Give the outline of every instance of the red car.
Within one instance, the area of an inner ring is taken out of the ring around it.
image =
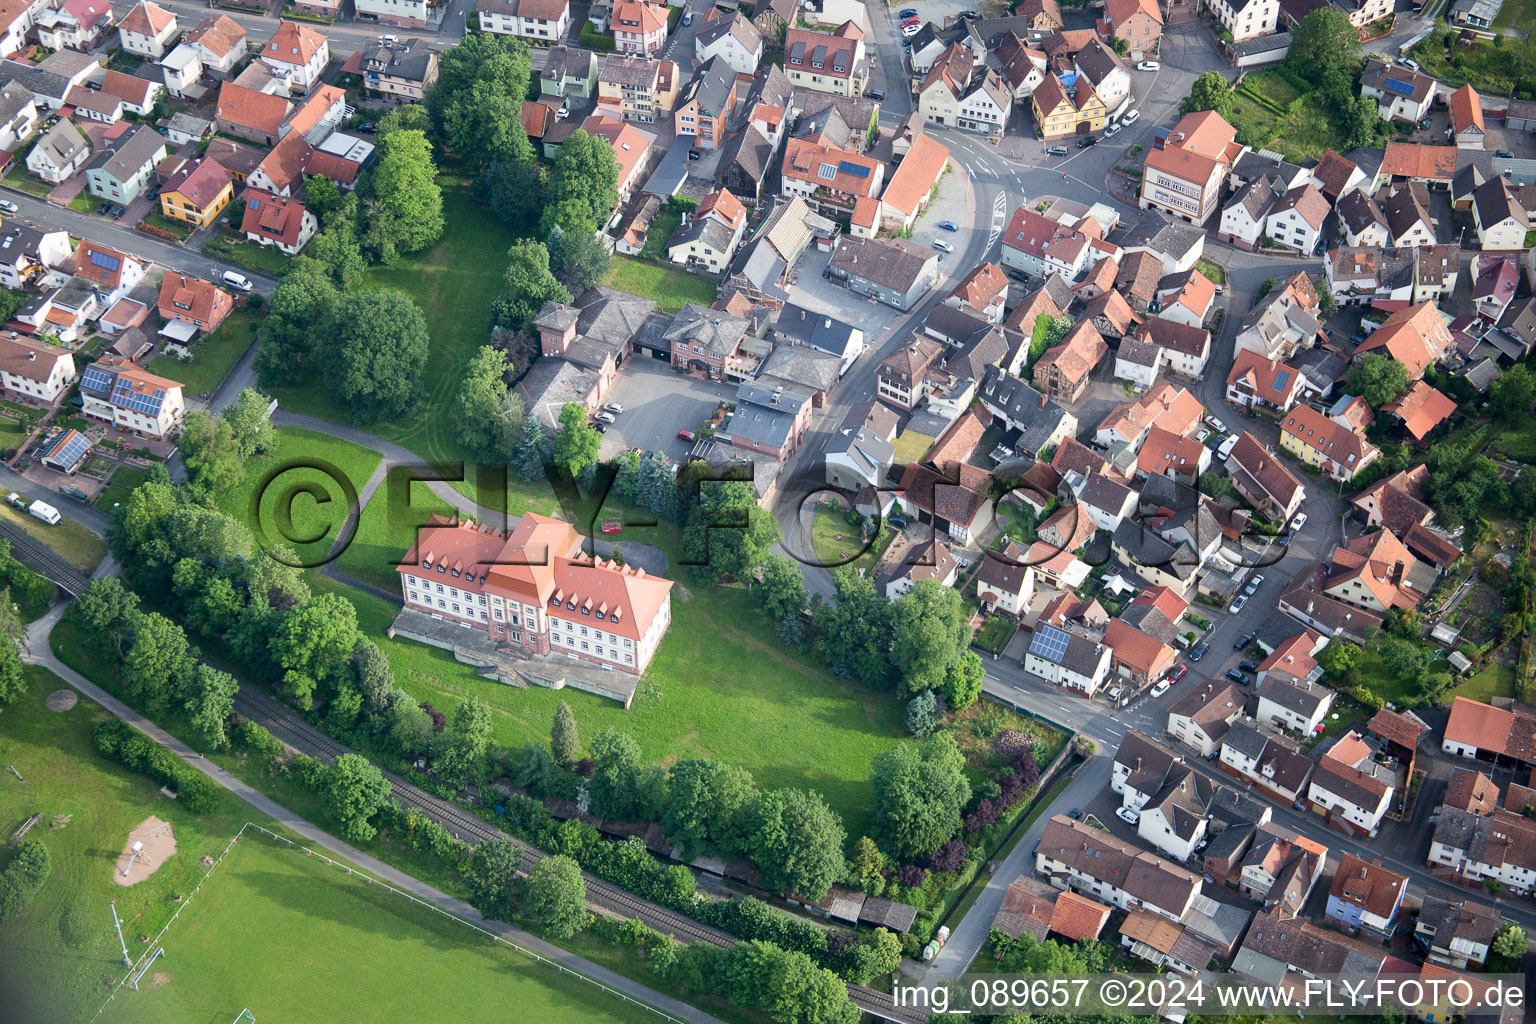
[[[1168,674],[1165,678],[1169,683],[1176,683],[1184,677],[1188,670],[1187,665],[1183,664],[1179,664],[1172,670]]]
[[[601,533],[608,535],[620,533],[622,529],[621,523],[614,521],[605,521],[600,524]]]
[[[695,439],[695,434],[693,431],[686,429],[680,429],[677,433],[677,438],[684,441],[693,442]]]

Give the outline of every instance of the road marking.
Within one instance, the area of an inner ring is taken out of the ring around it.
[[[1003,231],[1004,225],[1003,218],[1006,210],[1007,200],[1006,192],[1000,190],[995,197],[993,205],[991,229],[987,243],[986,252],[989,253]]]

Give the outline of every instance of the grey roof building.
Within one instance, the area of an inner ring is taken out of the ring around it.
[[[781,346],[776,347],[760,367],[758,378],[761,383],[777,386],[781,385],[810,393],[818,406],[822,403],[822,399],[835,386],[840,375],[840,362],[839,357],[804,346]]]
[[[844,370],[863,350],[863,331],[851,324],[828,315],[811,311],[795,304],[786,304],[780,312],[774,326],[775,339],[797,345],[807,346],[838,357],[844,361]]]
[[[1010,430],[1019,430],[1016,450],[1034,455],[1060,438],[1063,432],[1069,437],[1076,432],[1076,419],[1060,405],[1046,397],[1021,378],[1004,373],[1000,368],[993,366],[984,372],[977,395],[989,412],[1004,419]]]
[[[844,235],[828,266],[829,275],[856,293],[869,296],[903,311],[910,310],[919,298],[936,284],[939,277],[939,254],[933,250],[903,239],[866,239]]]

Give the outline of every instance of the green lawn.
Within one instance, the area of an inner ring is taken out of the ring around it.
[[[646,241],[641,254],[645,258],[655,260],[667,260],[667,245],[670,238],[682,222],[682,213],[668,203],[662,205],[653,219],[647,230]]]
[[[121,466],[112,474],[107,487],[100,493],[94,505],[98,510],[110,514],[114,506],[126,500],[130,492],[139,486],[147,477],[146,471],[126,466]]]
[[[6,771],[0,781],[0,813],[7,835],[36,811],[45,816],[31,834],[42,837],[52,857],[52,875],[33,902],[0,930],[0,991],[6,992],[7,1018],[45,1024],[90,1020],[106,996],[110,979],[121,977],[123,968],[107,902],[115,898],[130,952],[137,957],[146,947],[137,937],[157,934],[176,909],[172,894],[190,892],[205,871],[197,862],[205,854],[217,856],[244,820],[265,820],[243,804],[226,798],[214,814],[193,817],[159,794],[157,784],[96,756],[90,741],[91,727],[107,714],[84,698],[65,714],[48,711],[43,701],[63,683],[43,668],[27,667],[28,692],[0,714],[0,764],[14,765],[26,779],[25,784]],[[130,831],[151,814],[171,823],[178,851],[151,876],[132,888],[112,884],[112,866]],[[71,815],[65,828],[51,829],[53,815]]]
[[[226,235],[216,234],[203,245],[203,251],[207,254],[236,263],[249,269],[275,277],[280,277],[287,273],[291,265],[291,258],[274,248],[247,240],[236,242]]]
[[[440,649],[383,636],[398,607],[319,576],[311,582],[318,591],[336,590],[355,602],[362,630],[379,643],[393,665],[397,686],[445,711],[467,696],[476,695],[490,703],[495,714],[494,739],[510,749],[519,750],[526,739],[547,740],[555,708],[563,699],[574,709],[583,741],[605,726],[631,733],[647,759],[668,764],[687,757],[713,757],[750,769],[763,789],[790,786],[816,788],[842,816],[852,842],[868,828],[869,760],[900,738],[903,705],[890,694],[870,692],[856,683],[844,682],[776,644],[773,627],[750,594],[725,587],[690,594],[681,583],[674,589],[673,622],[628,712],[613,701],[572,690],[520,689],[487,680]]]
[[[1493,40],[1480,40],[1470,46],[1455,45],[1448,59],[1444,43],[1445,25],[1439,22],[1425,40],[1413,48],[1411,55],[1421,66],[1423,72],[1443,82],[1452,89],[1468,82],[1483,93],[1508,96],[1517,84],[1529,86],[1534,73],[1524,57],[1524,50],[1513,40],[1500,40],[1505,45],[1495,46]],[[1497,23],[1518,19],[1517,28],[1523,36],[1536,31],[1536,7],[1516,0],[1506,0]]]
[[[1005,615],[993,615],[988,618],[976,633],[973,642],[974,647],[994,653],[1000,652],[1012,638],[1017,631],[1017,625]]]
[[[717,288],[714,282],[683,271],[627,257],[615,255],[606,281],[607,285],[656,300],[658,310],[679,311],[687,301],[708,307],[714,302]]]
[[[197,396],[210,394],[218,388],[248,348],[254,343],[256,330],[265,313],[237,308],[214,333],[203,335],[193,343],[190,363],[165,355],[156,356],[149,368],[150,372],[181,382],[187,394]]]
[[[1502,664],[1495,663],[1488,666],[1448,692],[1443,699],[1448,702],[1455,697],[1460,696],[1487,703],[1496,697],[1513,698],[1516,694],[1516,681],[1514,667]]]
[[[100,200],[86,192],[82,192],[68,202],[68,208],[78,213],[89,214],[93,213],[100,204]]]
[[[851,525],[846,512],[841,509],[830,509],[818,502],[813,516],[811,544],[815,557],[828,566],[848,565],[861,570],[874,569],[894,535],[894,531],[886,527],[885,536],[867,542],[862,539],[859,528]]]
[[[376,452],[337,438],[299,428],[288,427],[277,430],[278,444],[273,452],[250,462],[240,483],[220,498],[220,509],[254,529],[260,543],[287,544],[295,549],[306,566],[322,564],[350,510],[351,496],[326,466],[330,466],[350,483],[354,494],[366,483],[381,459]],[[253,515],[253,503],[260,495],[259,515]],[[291,528],[280,521],[285,512],[291,519]],[[319,495],[309,492],[311,487],[319,489]]]
[[[158,205],[142,217],[138,223],[171,232],[180,242],[184,242],[196,230],[196,226],[188,222],[166,216]]]
[[[61,522],[56,525],[47,524],[25,512],[0,503],[0,516],[50,548],[68,563],[83,572],[89,573],[99,565],[106,552],[105,540],[68,515],[69,507],[55,503],[61,512]]]
[[[1225,268],[1209,260],[1201,259],[1196,262],[1196,269],[1215,284],[1226,285],[1227,275]]]
[[[55,186],[41,180],[28,172],[24,161],[18,160],[12,163],[3,176],[3,180],[5,184],[34,196],[41,197],[46,196]]]
[[[1388,671],[1375,650],[1364,650],[1360,664],[1361,683],[1381,698],[1389,703],[1402,705],[1417,699],[1418,693],[1404,681]]]
[[[503,1014],[512,1006],[517,1019],[544,1021],[567,1020],[601,1024],[655,1021],[654,1015],[563,973],[346,871],[248,830],[166,935],[167,956],[149,975],[158,982],[119,994],[101,1018],[103,1024],[178,1021],[232,1021],[242,1009],[250,1009],[257,1022],[391,1024],[401,1021],[475,1020]],[[315,959],[317,949],[338,969],[322,968]]]
[[[1244,83],[1280,106],[1285,113],[1276,113],[1240,92],[1233,94],[1234,121],[1240,119],[1265,136],[1264,147],[1281,152],[1287,159],[1296,161],[1308,158],[1321,158],[1326,150],[1345,151],[1344,139],[1324,103],[1311,94],[1303,96],[1275,70],[1266,70],[1249,75]]]

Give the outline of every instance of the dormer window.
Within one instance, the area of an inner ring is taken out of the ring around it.
[[[573,599],[567,602],[566,606],[568,610],[572,611],[576,610],[576,604]]]
[[[436,571],[441,574],[446,572],[446,566],[440,563],[437,567]]]
[[[460,572],[457,568],[450,571],[452,577],[456,578],[460,578]]]

